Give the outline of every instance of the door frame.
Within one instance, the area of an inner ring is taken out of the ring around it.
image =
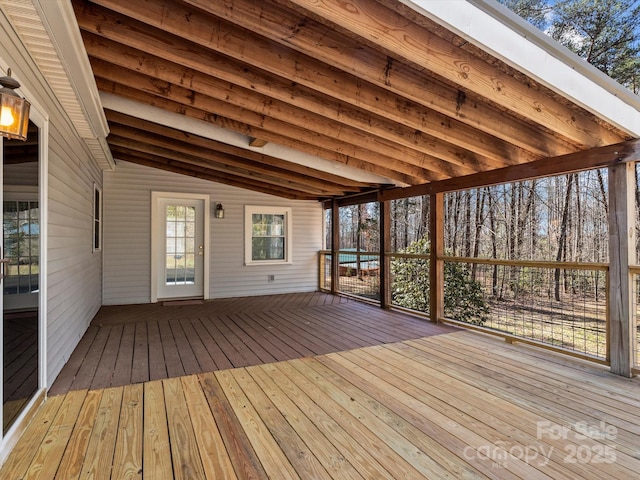
[[[39,129],[39,176],[38,195],[40,215],[39,262],[39,311],[38,326],[39,330],[38,347],[38,389],[27,403],[12,425],[4,435],[0,427],[0,465],[4,461],[35,414],[39,406],[45,402],[48,385],[47,358],[48,360],[47,339],[48,291],[47,287],[48,255],[48,188],[49,128],[50,120],[35,98],[23,86],[22,91],[24,97],[29,99],[31,105],[29,118]],[[0,327],[0,361],[3,356],[3,331]],[[0,398],[2,398],[3,365],[0,364]],[[3,161],[2,141],[0,138],[0,166]],[[0,206],[3,200],[3,188],[0,188]],[[4,186],[4,179],[0,168],[0,181]],[[0,298],[0,314],[2,314],[3,302]],[[4,246],[1,237],[0,245]]]
[[[160,246],[158,235],[156,234],[159,224],[162,220],[159,215],[158,204],[160,200],[169,198],[174,199],[203,200],[203,237],[204,250],[203,273],[203,297],[205,300],[210,298],[209,291],[209,253],[210,231],[210,198],[208,194],[173,192],[167,192],[151,191],[151,286],[150,303],[157,303],[158,299],[158,257]]]

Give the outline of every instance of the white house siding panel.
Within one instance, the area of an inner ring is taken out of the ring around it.
[[[151,302],[151,191],[208,194],[211,202],[210,227],[210,283],[209,290],[210,298],[218,298],[312,291],[317,289],[318,278],[317,253],[322,244],[322,208],[319,202],[290,200],[123,162],[118,160],[116,170],[104,174],[104,304],[130,304]],[[292,207],[293,263],[289,265],[244,266],[244,205]],[[215,219],[214,212],[216,203],[222,203],[225,210],[225,219]],[[275,275],[275,281],[268,282],[268,275]]]
[[[72,146],[66,139],[70,137],[69,132],[58,131],[52,123],[49,146],[48,265],[48,385],[52,383],[66,362],[102,304],[102,262],[100,252],[93,252],[93,183],[102,186],[102,173],[79,143]]]

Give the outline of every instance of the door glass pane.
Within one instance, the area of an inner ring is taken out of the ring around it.
[[[38,389],[39,347],[39,240],[40,232],[38,196],[39,180],[38,174],[40,153],[38,128],[30,122],[27,142],[4,139],[3,144],[4,165],[3,240],[3,257],[9,261],[5,265],[2,286],[4,306],[2,321],[3,342],[1,346],[3,394],[3,433],[7,432]]]
[[[166,217],[166,243],[165,282],[166,286],[194,284],[195,280],[195,237],[196,233],[195,218],[195,207],[188,205],[174,205],[166,205],[165,213]]]

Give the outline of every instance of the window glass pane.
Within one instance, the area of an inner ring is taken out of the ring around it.
[[[269,231],[269,235],[275,236],[279,236],[284,235],[284,215],[272,215],[272,220]]]
[[[176,260],[174,255],[166,254],[165,268],[166,284],[174,284],[176,276]]]
[[[252,214],[252,234],[255,238],[255,236],[263,236],[267,235],[268,223],[268,215],[256,214]]]
[[[175,221],[175,236],[179,237],[183,237],[185,234],[185,222],[181,221],[177,221],[176,223]]]
[[[3,229],[5,256],[10,261],[5,267],[4,294],[28,294],[38,290],[39,258],[39,235],[38,212],[38,202],[22,201],[4,201]]]
[[[291,233],[287,231],[288,216],[290,213],[290,208],[283,208],[281,213],[259,213],[260,207],[246,207],[247,217],[250,238],[247,238],[247,247],[246,258],[246,262],[275,261],[288,261],[287,256],[287,251],[290,247],[287,243],[289,240],[288,235]],[[275,209],[269,207],[264,207],[267,211]]]
[[[193,238],[187,238],[186,241],[185,248],[185,252],[188,253],[194,253],[195,251],[195,239]]]
[[[100,218],[100,192],[98,189],[94,189],[94,218],[99,220]]]
[[[252,260],[284,260],[284,237],[257,237],[252,240]]]
[[[175,237],[176,235],[176,223],[172,221],[167,220],[166,227],[166,236],[169,237]]]

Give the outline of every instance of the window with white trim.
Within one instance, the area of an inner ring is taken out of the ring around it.
[[[101,250],[102,228],[102,192],[95,183],[94,185],[93,215],[93,251],[97,252]]]
[[[245,265],[274,264],[284,264],[291,263],[292,258],[291,225],[291,208],[281,207],[245,206]]]

